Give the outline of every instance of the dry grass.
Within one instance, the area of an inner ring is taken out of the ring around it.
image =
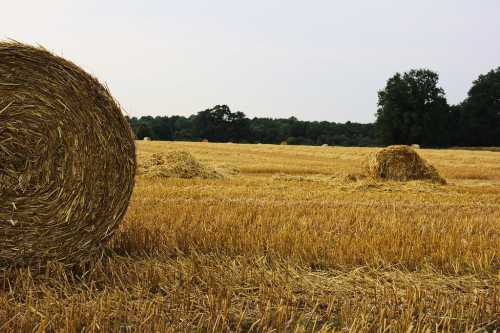
[[[246,332],[491,332],[500,327],[500,153],[484,151],[419,150],[419,154],[434,163],[449,183],[445,186],[429,182],[381,182],[360,176],[362,162],[373,149],[364,148],[316,147],[224,144],[137,142],[141,157],[176,150],[187,150],[202,163],[215,169],[229,165],[240,170],[239,174],[221,179],[138,178],[131,205],[123,225],[110,244],[107,256],[90,272],[65,270],[56,265],[43,270],[7,269],[2,272],[0,295],[0,331],[75,331]]]

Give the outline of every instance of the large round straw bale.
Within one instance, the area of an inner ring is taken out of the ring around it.
[[[0,265],[10,264],[15,265],[44,264],[50,261],[58,261],[69,265],[84,262],[101,252],[103,241],[109,239],[125,214],[133,188],[136,164],[135,147],[131,131],[118,105],[107,90],[94,78],[74,64],[50,53],[43,49],[12,42],[0,42]]]
[[[445,181],[434,167],[421,157],[417,153],[414,149],[408,146],[399,145],[390,146],[381,150],[376,153],[369,156],[367,163],[367,169],[368,175],[376,179],[401,181],[420,180],[430,180],[439,183],[445,183]]]

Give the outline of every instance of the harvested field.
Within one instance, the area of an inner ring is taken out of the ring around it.
[[[231,166],[240,172],[222,179],[138,177],[129,209],[124,222],[108,247],[107,255],[93,270],[85,274],[80,270],[67,271],[56,265],[40,271],[14,268],[3,269],[0,293],[0,331],[20,331],[227,332],[490,332],[500,328],[500,153],[485,151],[442,150],[419,149],[418,154],[433,164],[448,184],[442,185],[428,181],[381,181],[363,177],[363,161],[377,149],[331,147],[327,148],[284,145],[255,145],[138,141],[139,165],[153,154],[165,154],[171,151],[187,151],[199,162],[216,170]]]

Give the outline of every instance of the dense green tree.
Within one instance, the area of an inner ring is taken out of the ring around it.
[[[144,137],[151,137],[153,136],[152,131],[150,127],[147,122],[143,122],[138,125],[136,134],[136,138],[140,140],[144,139]]]
[[[439,75],[431,70],[423,69],[408,71],[403,74],[397,73],[387,81],[386,87],[378,93],[377,127],[379,136],[383,144],[409,144],[416,143],[426,146],[441,146],[449,144],[448,120],[449,112],[449,107],[446,100],[444,90],[438,86]]]
[[[237,112],[233,113],[227,105],[218,105],[212,108],[202,111],[198,113],[193,122],[193,131],[196,136],[216,142],[228,142],[226,141],[243,142],[249,140],[250,136],[250,122],[243,112]]]
[[[281,126],[279,121],[269,118],[253,118],[250,123],[250,131],[253,142],[268,143],[277,143],[282,141],[286,139],[281,133]]]
[[[449,118],[448,123],[448,131],[450,140],[450,144],[456,146],[467,146],[466,140],[466,136],[464,134],[465,129],[464,128],[464,124],[462,123],[463,111],[463,104],[454,105],[450,106]]]
[[[158,140],[172,140],[173,138],[173,125],[171,121],[168,117],[155,117],[153,122],[152,122],[150,126],[152,131],[153,139]]]
[[[199,140],[200,138],[195,136],[192,131],[193,123],[193,116],[189,117],[189,118],[181,116],[174,116],[170,118],[173,125],[174,131],[173,135],[173,139],[178,141],[182,141]]]
[[[478,77],[473,83],[472,87],[469,91],[466,99],[458,109],[459,117],[458,125],[460,136],[459,141],[461,145],[476,146],[500,146],[500,67]]]
[[[250,130],[250,121],[243,112],[239,111],[230,114],[229,122],[229,126],[228,130],[230,135],[230,140],[236,142],[248,142],[252,140],[252,136]]]
[[[140,123],[140,120],[138,118],[134,117],[129,118],[131,117],[125,116],[126,120],[128,121],[131,128],[134,134],[137,135],[138,128]]]

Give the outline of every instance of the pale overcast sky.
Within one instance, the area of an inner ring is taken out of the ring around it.
[[[73,61],[107,84],[129,115],[189,115],[217,104],[228,104],[234,111],[241,110],[249,116],[282,117],[294,116],[306,120],[315,120],[372,122],[376,111],[377,91],[383,88],[387,79],[396,72],[421,67],[437,70],[451,104],[461,101],[478,75],[500,66],[500,0],[494,0],[379,0],[375,1],[267,0],[240,1],[236,0],[116,1],[64,1],[60,0],[30,1],[17,0],[1,3],[0,37],[41,45]]]

